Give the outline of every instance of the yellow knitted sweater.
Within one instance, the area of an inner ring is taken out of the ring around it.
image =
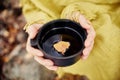
[[[86,75],[91,80],[120,80],[120,0],[23,0],[21,1],[23,8],[23,12],[28,23],[27,26],[33,23],[45,23],[51,20],[61,18],[70,18],[70,20],[72,15],[72,19],[73,18],[72,14],[77,11],[78,11],[82,14],[85,15],[86,18],[91,21],[94,28],[96,32],[95,44],[94,47],[87,60],[80,60],[75,64],[71,66],[61,68],[58,70],[59,74],[66,72],[72,73],[75,74]]]

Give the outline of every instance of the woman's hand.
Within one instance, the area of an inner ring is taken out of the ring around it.
[[[94,44],[94,40],[96,35],[93,27],[90,22],[86,20],[84,16],[80,14],[79,17],[78,21],[85,30],[86,28],[86,30],[88,34],[84,44],[85,46],[84,50],[83,51],[82,59],[86,59],[89,55],[92,49]]]
[[[54,64],[51,60],[47,59],[45,59],[43,58],[44,54],[38,49],[33,48],[30,44],[30,40],[34,38],[38,32],[38,31],[42,25],[43,24],[34,24],[30,26],[29,26],[27,30],[28,35],[29,34],[27,42],[26,49],[28,52],[29,53],[31,53],[34,57],[34,59],[38,62],[43,65],[50,70],[57,70],[58,67],[56,66],[54,66]]]
[[[47,68],[51,70],[57,70],[58,67],[56,66],[54,66],[54,64],[51,60],[47,59],[45,59],[43,58],[44,54],[39,50],[32,47],[31,47],[30,43],[30,39],[33,39],[36,35],[38,32],[38,31],[42,25],[43,24],[34,24],[30,26],[29,26],[27,30],[27,32],[29,35],[27,42],[26,48],[29,54],[30,52],[34,57],[35,60],[46,67]],[[86,30],[88,34],[84,44],[85,46],[84,50],[83,51],[82,59],[86,59],[89,55],[89,54],[93,47],[94,43],[95,33],[94,29],[89,21],[87,21],[83,15],[79,15],[79,20],[78,21],[85,30],[86,28]]]

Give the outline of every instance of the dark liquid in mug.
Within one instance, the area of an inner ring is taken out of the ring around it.
[[[79,38],[81,37],[76,34],[76,33],[70,31],[72,30],[69,30],[65,29],[67,30],[57,30],[53,31],[55,30],[48,32],[48,35],[47,33],[43,40],[42,45],[41,45],[44,51],[49,54],[55,56],[64,57],[72,55],[80,51],[83,46],[83,42],[81,38]],[[55,50],[53,46],[56,42],[60,42],[58,41],[66,41],[70,43],[70,47],[68,48],[64,54],[64,55],[61,53]],[[62,35],[61,32],[61,31],[62,31]]]

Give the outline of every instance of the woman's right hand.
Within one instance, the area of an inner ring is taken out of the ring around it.
[[[35,60],[41,64],[43,65],[50,70],[57,70],[58,67],[56,65],[55,67],[53,61],[49,60],[50,59],[45,59],[43,58],[44,54],[42,53],[43,52],[38,49],[33,48],[30,43],[30,40],[34,38],[38,32],[38,31],[42,25],[43,24],[34,24],[30,26],[29,26],[27,30],[26,31],[28,34],[29,35],[28,38],[26,46],[26,50],[29,51],[27,52],[33,55]]]

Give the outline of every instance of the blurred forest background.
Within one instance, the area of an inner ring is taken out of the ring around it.
[[[27,35],[23,29],[23,28],[26,23],[25,19],[22,13],[22,8],[19,2],[19,0],[0,0],[0,80],[53,80],[53,78],[56,74],[52,71],[50,71],[45,68],[41,65],[37,63],[37,62],[33,60],[32,56],[26,52],[25,47],[26,43]]]

